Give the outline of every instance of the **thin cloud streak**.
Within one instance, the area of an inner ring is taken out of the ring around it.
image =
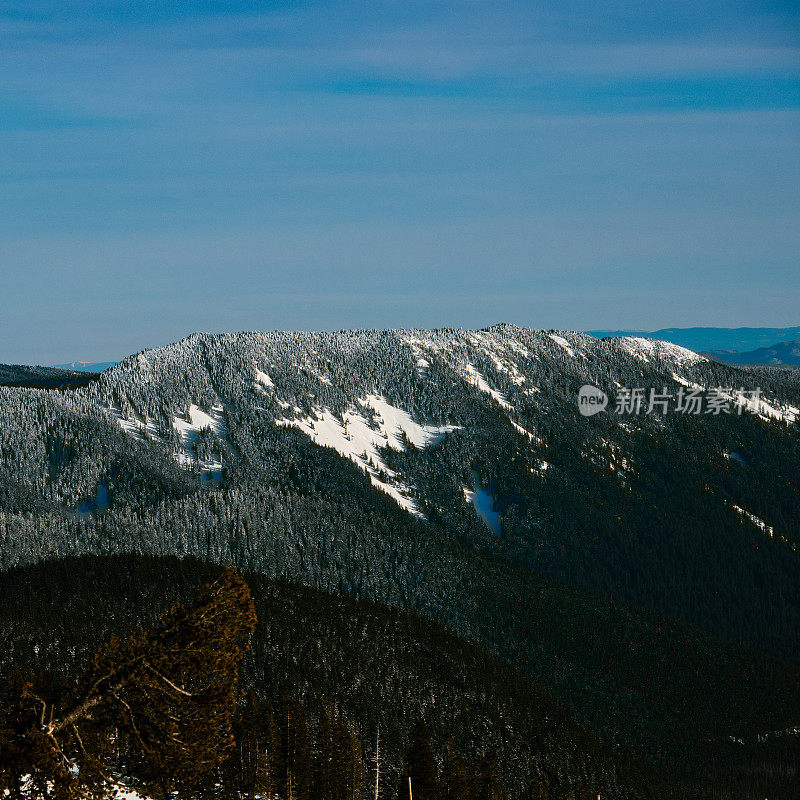
[[[388,324],[487,324],[501,319],[560,327],[637,327],[657,307],[662,326],[690,323],[690,310],[707,321],[778,324],[773,317],[800,305],[797,262],[800,207],[800,42],[797,10],[752,0],[642,5],[636,14],[623,0],[574,0],[558,5],[523,2],[274,4],[217,3],[142,4],[123,2],[30,2],[5,3],[0,16],[0,264],[3,282],[0,312],[19,342],[14,359],[42,351],[41,335],[74,349],[50,362],[112,357],[199,327],[346,327]],[[88,353],[110,308],[123,309],[113,345]],[[55,337],[52,318],[65,328]]]

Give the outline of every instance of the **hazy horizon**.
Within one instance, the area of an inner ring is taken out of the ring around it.
[[[780,331],[789,328],[800,328],[799,324],[783,326],[741,326],[728,328],[713,326],[688,326],[684,327],[668,326],[651,330],[627,328],[602,328],[587,330],[579,330],[575,328],[550,328],[541,330],[551,330],[572,331],[589,334],[612,333],[624,332],[634,334],[656,333],[663,330],[674,330],[679,331],[702,330],[745,331],[773,330]],[[71,364],[82,364],[87,365],[116,363],[134,353],[165,346],[184,339],[196,333],[202,333],[214,335],[252,332],[256,329],[235,331],[191,331],[173,340],[143,346],[122,354],[118,354],[104,358],[70,358],[63,361],[50,361],[46,363],[35,364],[39,366],[65,366]],[[287,332],[305,332],[309,333],[324,332],[341,332],[357,329],[351,328],[332,328],[307,330],[295,329],[270,329],[274,331]],[[484,329],[505,323],[505,321],[476,326],[471,329]],[[0,356],[0,363],[11,363],[4,360]],[[391,330],[386,328],[376,328],[376,330]],[[270,332],[269,328],[258,332]],[[433,326],[439,328],[448,326]],[[752,349],[757,349],[755,344]],[[776,341],[771,344],[780,343]]]

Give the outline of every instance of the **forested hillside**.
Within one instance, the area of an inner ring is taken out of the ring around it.
[[[610,746],[627,746],[664,773],[684,766],[706,783],[731,741],[795,727],[800,716],[790,692],[800,645],[800,463],[797,427],[800,387],[789,372],[728,368],[676,346],[636,338],[598,340],[577,333],[532,331],[503,325],[482,331],[359,331],[334,334],[195,334],[182,342],[129,357],[88,386],[65,392],[0,387],[0,565],[6,570],[68,555],[129,553],[200,558],[327,592],[413,611],[446,624],[456,635],[483,647],[541,685]],[[672,395],[670,413],[616,413],[628,387]],[[724,413],[677,413],[674,403],[690,391],[714,390],[729,402]],[[610,397],[607,410],[589,418],[578,414],[577,391],[588,382]],[[688,757],[711,746],[716,760]]]
[[[0,364],[0,386],[43,388],[70,389],[87,385],[97,379],[97,374],[71,369],[49,367],[12,365]]]
[[[797,752],[775,731],[772,739],[757,739],[754,728],[735,723],[733,716],[745,715],[777,723],[782,714],[798,715],[797,666],[739,655],[687,630],[650,631],[648,635],[676,653],[671,703],[685,706],[685,733],[692,742],[662,740],[662,745],[682,752],[680,767],[667,774],[648,768],[631,749],[603,746],[594,730],[575,724],[567,707],[531,679],[421,615],[249,575],[259,623],[242,667],[236,749],[217,779],[247,789],[256,778],[249,752],[277,750],[287,713],[309,742],[295,769],[307,772],[310,786],[315,762],[325,750],[322,727],[336,719],[357,739],[360,789],[371,794],[378,735],[380,743],[381,797],[404,796],[403,781],[423,729],[443,797],[595,798],[684,796],[714,797],[755,797],[756,787],[774,797],[791,797],[796,785],[786,770]],[[16,670],[35,675],[52,693],[66,690],[101,643],[150,625],[161,610],[188,599],[220,570],[201,562],[126,556],[69,559],[7,573],[0,592],[0,633],[7,646],[0,660],[0,677],[5,679]],[[615,648],[619,669],[654,669],[648,653],[626,657],[623,647]],[[460,795],[448,772],[459,762],[471,788]],[[479,793],[491,772],[496,794]],[[698,779],[697,769],[705,761],[709,773]],[[718,732],[734,730],[736,742]],[[258,780],[270,782],[267,768]]]

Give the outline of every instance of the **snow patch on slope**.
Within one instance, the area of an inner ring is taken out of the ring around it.
[[[794,424],[800,417],[800,409],[789,404],[770,403],[761,396],[754,396],[752,392],[746,392],[739,389],[722,388],[716,387],[715,391],[720,398],[732,401],[732,413],[737,413],[739,406],[744,411],[756,415],[764,421],[774,420]],[[707,391],[706,387],[690,381],[683,377],[673,372],[672,376],[674,380],[683,386],[699,392]]]
[[[475,386],[483,392],[489,395],[502,407],[508,410],[513,410],[513,406],[508,402],[503,394],[489,385],[485,378],[471,363],[467,362],[466,369],[468,382]]]
[[[416,360],[416,369],[418,377],[422,379],[426,379],[428,375],[428,371],[430,367],[430,363],[423,348],[424,344],[418,337],[412,336],[407,336],[402,339],[410,348]]]
[[[194,404],[190,404],[188,412],[188,420],[178,416],[173,417],[172,423],[174,428],[181,434],[182,438],[186,441],[204,429],[209,428],[219,436],[224,435],[225,426],[222,406],[216,405],[212,407],[210,414],[204,411]]]
[[[791,550],[796,551],[797,547],[788,537],[781,533],[776,534],[775,528],[760,517],[749,511],[743,506],[737,503],[729,503],[730,509],[757,528],[769,539],[776,539],[784,544],[789,546]]]
[[[575,357],[575,352],[569,342],[563,337],[559,335],[555,334],[547,334],[553,341],[564,349],[571,357]]]
[[[202,471],[218,471],[222,469],[222,461],[212,460],[198,461],[192,450],[192,443],[196,435],[205,429],[209,429],[218,437],[224,437],[226,430],[223,407],[219,405],[212,406],[210,414],[204,411],[194,404],[190,404],[187,415],[188,419],[180,416],[173,417],[172,424],[181,436],[183,449],[174,455],[180,465],[186,468],[193,466],[199,467]]]
[[[256,368],[256,383],[266,388],[270,389],[274,389],[275,385],[274,383],[268,374]]]
[[[403,434],[415,447],[423,448],[436,443],[446,434],[459,427],[450,425],[437,427],[419,424],[404,410],[394,406],[380,395],[370,394],[358,400],[361,406],[371,412],[369,420],[358,410],[352,409],[345,412],[340,420],[326,407],[314,407],[310,416],[292,419],[286,418],[275,420],[279,427],[294,427],[306,434],[316,444],[333,448],[336,452],[352,461],[368,475],[372,484],[392,497],[403,509],[417,516],[423,516],[414,500],[410,496],[413,490],[400,480],[400,475],[386,464],[380,452],[386,448],[404,452]]]
[[[409,497],[410,489],[399,481],[397,473],[389,468],[382,459],[379,451],[381,447],[387,446],[387,442],[380,433],[371,429],[365,418],[354,412],[346,412],[341,421],[327,408],[316,407],[310,416],[298,419],[278,419],[275,423],[282,427],[295,427],[307,435],[317,445],[332,448],[341,455],[347,457],[368,475],[372,484],[389,495],[403,508],[413,514],[421,516],[419,509],[414,501]]]
[[[157,423],[152,419],[135,416],[124,417],[120,409],[112,406],[108,409],[115,418],[124,432],[138,440],[148,438],[152,440],[163,441]]]
[[[800,416],[800,409],[788,404],[784,405],[773,405],[761,398],[755,401],[749,398],[745,400],[748,409],[754,410],[763,419],[772,419],[789,423],[794,424]],[[741,393],[733,393],[742,399]]]
[[[694,382],[690,381],[674,372],[672,372],[672,376],[675,381],[681,385],[687,388],[697,391],[703,391],[704,387]]]
[[[616,340],[621,348],[638,359],[647,362],[656,357],[672,360],[678,364],[693,364],[703,360],[702,356],[688,349],[669,342],[641,337],[621,337]]]
[[[519,434],[525,436],[530,442],[534,442],[540,445],[544,444],[542,439],[513,420],[509,418],[510,423]]]

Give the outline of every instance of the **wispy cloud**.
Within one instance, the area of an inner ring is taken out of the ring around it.
[[[364,302],[336,300],[338,312],[319,325],[379,324],[379,315],[364,304],[388,310],[392,295],[405,310],[385,324],[424,323],[495,321],[515,286],[538,313],[537,288],[563,303],[561,326],[615,326],[629,281],[640,298],[664,297],[670,283],[698,286],[708,298],[711,285],[724,286],[741,313],[769,315],[770,303],[752,296],[743,304],[741,287],[768,275],[787,288],[782,302],[800,304],[793,276],[800,239],[795,221],[800,211],[800,18],[793,4],[752,0],[635,4],[619,0],[404,2],[137,3],[107,0],[12,0],[0,6],[0,228],[1,312],[43,325],[62,306],[78,307],[97,293],[141,309],[142,321],[130,316],[130,350],[170,297],[176,316],[213,329],[221,282],[231,285],[224,325],[255,326],[255,312],[237,325],[235,311],[256,297],[347,290]],[[441,320],[414,318],[413,303],[420,283],[439,294]],[[607,313],[576,323],[594,286]],[[285,308],[275,301],[270,312],[291,328]],[[297,303],[295,326],[315,326]],[[675,324],[681,309],[674,307],[657,323]],[[93,356],[81,350],[52,361]],[[483,298],[489,319],[475,319]]]

